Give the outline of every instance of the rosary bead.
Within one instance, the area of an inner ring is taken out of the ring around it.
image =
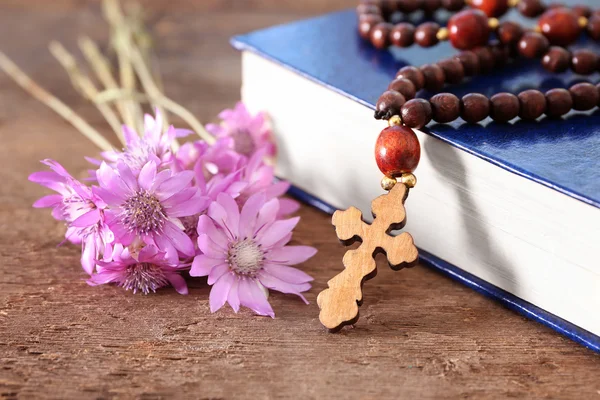
[[[366,15],[362,15],[359,21],[359,35],[364,39],[370,39],[370,34],[374,27],[378,24],[383,22],[383,18],[379,15],[368,14]]]
[[[518,97],[520,101],[520,109],[519,118],[526,120],[534,120],[541,116],[546,110],[546,99],[543,93],[537,90],[527,90],[519,93]]]
[[[437,10],[442,7],[442,5],[441,0],[423,0],[421,6],[422,10],[427,14],[432,14]]]
[[[598,56],[593,52],[589,50],[583,49],[573,51],[571,61],[571,66],[574,72],[578,74],[585,75],[590,74],[597,70],[598,64]]]
[[[420,67],[422,73],[425,78],[425,89],[432,91],[437,91],[444,87],[445,79],[445,73],[439,65],[435,64],[426,64]]]
[[[591,109],[597,106],[599,102],[600,98],[600,94],[598,91],[597,87],[590,83],[579,83],[572,86],[569,90],[573,100],[573,109],[580,111],[586,111]]]
[[[518,9],[521,14],[525,16],[530,18],[537,17],[545,11],[545,8],[541,0],[521,0],[518,5]]]
[[[478,56],[479,62],[479,67],[480,73],[487,73],[491,71],[494,67],[495,63],[494,56],[490,49],[487,47],[481,47],[474,50],[475,54]]]
[[[571,7],[571,11],[578,17],[582,17],[589,18],[592,13],[591,9],[589,7],[582,5],[578,5]]]
[[[517,117],[520,111],[520,103],[518,97],[510,93],[498,93],[491,97],[490,102],[491,102],[490,117],[495,121],[501,123],[507,122]]]
[[[464,73],[467,76],[473,76],[479,74],[479,59],[477,55],[473,51],[467,50],[468,51],[463,51],[459,53],[456,57],[461,63],[463,67]]]
[[[464,78],[465,74],[464,68],[462,64],[458,59],[453,58],[440,61],[438,64],[442,69],[444,71],[445,81],[450,84],[456,84],[461,83]]]
[[[510,53],[509,48],[500,44],[496,42],[496,44],[489,46],[493,57],[495,67],[501,67],[505,65],[508,61],[510,57]]]
[[[415,86],[416,90],[422,89],[425,85],[425,78],[423,74],[419,68],[412,66],[405,66],[400,69],[396,75],[396,78],[404,78],[410,80]]]
[[[405,104],[406,100],[402,94],[396,91],[388,90],[381,95],[378,100],[376,104],[375,119],[389,119],[395,115],[400,115],[401,107]]]
[[[375,147],[375,154],[376,162],[381,172],[386,176],[392,178],[398,177],[405,173],[411,173],[417,168],[420,158],[421,149],[418,139],[413,130],[408,127],[400,125],[395,125],[382,130],[377,139]]]
[[[547,38],[541,34],[534,32],[526,32],[522,37],[518,44],[519,52],[521,55],[527,58],[538,58],[545,54],[549,47],[549,43]]]
[[[569,67],[571,59],[571,55],[569,51],[561,47],[556,46],[552,46],[547,53],[543,56],[542,61],[542,66],[548,71],[556,73],[560,73],[566,71]]]
[[[586,28],[587,30],[588,35],[594,40],[600,40],[600,15],[594,15],[588,20],[588,24]]]
[[[419,25],[416,30],[414,36],[414,42],[423,47],[431,47],[437,44],[439,41],[437,37],[437,33],[441,27],[437,23],[431,22],[426,22]]]
[[[548,39],[551,44],[561,46],[566,46],[571,44],[577,40],[581,31],[581,27],[579,26],[578,17],[569,9],[562,7],[560,8],[556,8],[546,11],[539,20],[538,25],[541,31]]]
[[[470,5],[472,7],[478,9],[482,11],[489,17],[493,17],[497,18],[502,16],[508,11],[509,7],[508,0],[471,0]]]
[[[407,47],[411,46],[414,42],[414,37],[415,29],[413,25],[408,23],[400,23],[395,25],[391,33],[391,41],[395,46],[402,47]]]
[[[466,1],[462,0],[442,0],[442,7],[448,10],[449,11],[456,11],[461,10],[464,6]]]
[[[486,14],[479,10],[470,9],[458,13],[451,17],[448,22],[449,38],[452,45],[457,49],[463,50],[485,45],[488,42],[490,30]]]
[[[500,42],[506,45],[513,45],[519,42],[519,41],[523,35],[523,30],[520,25],[514,22],[510,21],[503,21],[499,26],[497,30],[497,34]]]
[[[402,106],[401,113],[402,120],[405,125],[412,128],[420,129],[429,123],[432,118],[432,109],[429,101],[420,98],[416,98],[408,101]]]
[[[561,117],[570,111],[573,105],[573,100],[571,95],[569,91],[565,89],[561,88],[556,88],[548,91],[545,95],[547,104],[546,109],[546,115],[553,118]]]
[[[454,94],[448,93],[441,93],[432,97],[430,100],[432,111],[432,116],[433,120],[439,123],[446,123],[456,120],[460,115],[460,100]]]
[[[405,78],[397,78],[392,81],[388,87],[388,90],[396,91],[403,95],[406,100],[409,100],[415,97],[416,91],[415,84],[414,86],[413,82]]]
[[[490,111],[490,101],[487,97],[482,94],[476,93],[471,93],[462,97],[461,102],[461,116],[464,121],[471,123],[476,123],[483,120],[489,115]]]
[[[390,34],[394,26],[386,22],[382,22],[374,26],[375,27],[371,30],[370,37],[371,41],[374,46],[379,49],[384,49],[390,46]]]
[[[418,0],[404,0],[400,1],[396,0],[398,11],[400,11],[403,13],[411,13],[417,11],[420,7],[420,1]]]

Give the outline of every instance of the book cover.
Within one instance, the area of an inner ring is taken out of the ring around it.
[[[489,119],[480,124],[467,124],[460,119],[450,124],[429,124],[422,132],[498,167],[562,194],[597,210],[600,206],[600,111],[572,114],[560,120],[543,119],[533,122],[517,121],[510,124],[497,124]],[[379,51],[359,38],[356,32],[356,16],[353,9],[235,37],[232,42],[236,48],[257,54],[370,109],[374,109],[375,102],[399,68],[405,65],[420,65],[440,60],[456,52],[446,42],[430,49],[414,48]],[[453,278],[554,329],[589,348],[600,351],[599,337],[471,274],[425,251],[421,251],[423,261]],[[568,72],[559,75],[546,73],[538,62],[521,60],[488,74],[447,89],[458,96],[471,92],[483,93],[488,96],[504,91],[516,93],[532,87],[543,91],[556,87],[567,87],[585,78]],[[333,212],[336,208],[295,187],[291,193],[326,212]],[[582,41],[575,46],[600,50],[598,44]],[[420,92],[417,97],[429,97],[432,93]],[[586,79],[598,81],[598,73]]]

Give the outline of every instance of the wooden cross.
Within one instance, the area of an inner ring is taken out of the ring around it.
[[[361,211],[354,207],[344,211],[337,210],[334,214],[332,220],[337,235],[344,245],[348,246],[357,241],[363,242],[357,249],[347,251],[343,259],[345,270],[328,281],[329,288],[320,293],[317,300],[320,310],[320,320],[325,327],[334,332],[347,325],[356,323],[359,317],[358,307],[363,303],[362,284],[377,274],[375,256],[380,253],[385,253],[392,269],[397,270],[415,263],[418,258],[418,252],[412,237],[409,233],[403,233],[395,237],[390,235],[390,231],[402,228],[406,219],[404,203],[408,194],[408,189],[404,184],[398,183],[388,193],[378,197],[372,203],[371,207],[374,218],[373,223],[369,225],[363,221]]]

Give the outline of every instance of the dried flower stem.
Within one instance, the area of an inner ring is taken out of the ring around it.
[[[32,96],[46,105],[70,123],[103,151],[111,150],[113,147],[104,137],[64,103],[41,87],[30,78],[11,60],[0,50],[0,68],[20,86]]]
[[[73,56],[58,42],[52,41],[49,46],[50,51],[67,72],[74,86],[82,95],[95,104],[99,111],[104,117],[122,143],[125,144],[125,140],[121,128],[121,122],[111,107],[105,103],[100,103],[95,100],[98,95],[98,90],[90,79],[85,74],[81,72]]]

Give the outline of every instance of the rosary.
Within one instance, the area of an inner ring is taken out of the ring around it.
[[[380,185],[387,192],[372,202],[373,224],[364,223],[360,210],[354,207],[334,213],[332,221],[338,237],[344,245],[361,242],[357,249],[347,251],[343,259],[345,270],[328,281],[328,288],[318,295],[321,323],[332,332],[358,321],[359,309],[363,299],[362,288],[364,282],[376,275],[375,255],[384,253],[390,265],[395,270],[414,265],[418,259],[418,251],[409,232],[393,237],[389,232],[402,228],[406,219],[404,204],[410,189],[416,185],[416,178],[413,174],[420,160],[420,144],[412,128],[420,129],[430,122],[445,123],[461,118],[468,123],[477,123],[488,117],[501,124],[517,117],[524,120],[535,120],[544,114],[551,118],[559,118],[572,110],[587,111],[597,107],[600,101],[600,86],[587,82],[577,83],[568,89],[556,88],[543,93],[537,90],[525,90],[518,94],[498,93],[489,98],[480,93],[471,93],[460,98],[450,93],[439,93],[429,99],[415,98],[417,90],[440,91],[445,84],[458,84],[466,77],[487,73],[518,57],[541,59],[544,69],[559,74],[570,68],[577,74],[588,75],[600,70],[600,57],[595,52],[584,49],[569,51],[566,47],[574,43],[583,31],[594,40],[600,40],[600,10],[594,11],[584,6],[566,7],[559,5],[546,6],[539,0],[362,0],[357,9],[359,35],[380,50],[391,46],[406,47],[416,44],[427,48],[447,39],[460,53],[451,58],[419,67],[407,66],[400,69],[376,104],[375,118],[387,120],[389,126],[381,131],[375,143],[375,156],[378,167],[384,175]],[[408,14],[420,10],[429,15],[441,8],[457,13],[450,18],[446,28],[434,22],[425,22],[416,27],[409,22],[389,23],[397,12]],[[537,27],[527,31],[516,22],[497,20],[514,6],[524,17],[539,18]]]

